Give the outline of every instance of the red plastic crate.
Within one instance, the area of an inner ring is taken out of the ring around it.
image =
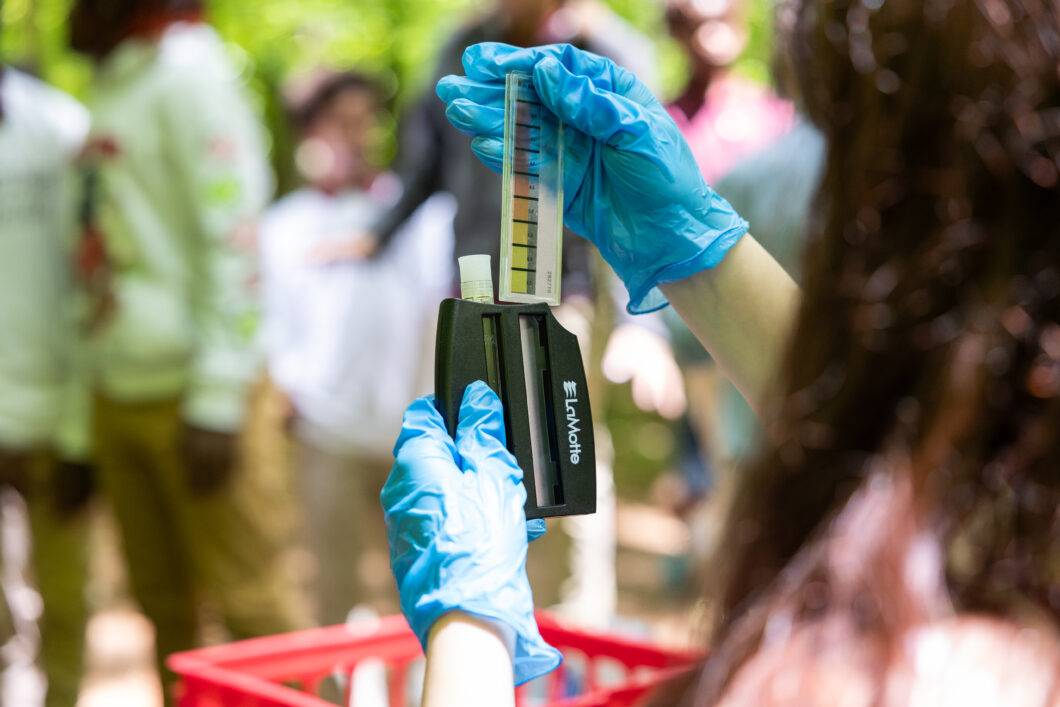
[[[391,707],[404,707],[408,702],[408,669],[423,655],[418,642],[402,615],[396,615],[350,625],[341,625],[243,641],[170,655],[166,664],[180,677],[177,694],[179,707],[327,707],[331,704],[315,696],[321,681],[338,670],[349,674],[363,660],[374,658],[385,663]],[[548,693],[534,704],[550,707],[629,707],[649,691],[703,657],[697,652],[665,649],[619,636],[572,629],[549,615],[538,612],[537,619],[543,638],[565,654],[564,664],[545,677],[516,689],[517,705],[530,702],[530,691]]]

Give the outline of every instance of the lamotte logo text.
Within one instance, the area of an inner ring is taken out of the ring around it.
[[[572,464],[578,464],[580,460],[581,447],[578,436],[580,429],[578,426],[580,421],[576,414],[574,406],[578,402],[577,395],[577,384],[573,381],[564,381],[563,388],[565,395],[565,404],[568,433],[568,440],[570,456],[570,460]]]

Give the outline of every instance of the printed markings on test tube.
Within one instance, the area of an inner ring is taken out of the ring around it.
[[[514,216],[511,220],[511,248],[509,260],[509,278],[511,292],[533,296],[536,291],[536,252],[532,257],[531,252],[536,251],[537,237],[537,215],[536,200],[540,187],[540,150],[524,145],[536,145],[534,138],[540,128],[529,121],[540,121],[540,105],[519,99],[516,111],[515,145],[512,156],[513,192],[516,197],[527,197],[515,201],[527,204],[525,217]],[[529,203],[535,203],[531,213]]]
[[[528,197],[517,201],[529,204],[531,198],[536,199],[539,193],[540,181],[539,177],[540,163],[539,136],[541,115],[539,103],[517,98],[515,113],[515,144],[512,154],[513,191],[515,196]],[[536,253],[532,258],[529,253],[536,251],[537,235],[537,211],[536,204],[532,215],[527,207],[526,218],[512,217],[512,245],[510,259],[510,279],[512,292],[533,295],[536,289]]]
[[[511,217],[513,221],[523,221],[536,223],[538,219],[538,209],[536,197],[520,197],[516,196],[512,204],[512,215]]]

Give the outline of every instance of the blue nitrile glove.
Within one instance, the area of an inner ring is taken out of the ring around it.
[[[629,312],[642,314],[667,304],[657,285],[675,281],[716,265],[747,230],[747,223],[706,184],[689,147],[665,109],[638,79],[606,58],[564,44],[522,49],[496,42],[469,46],[462,57],[466,76],[445,76],[436,87],[439,97],[448,104],[446,114],[455,127],[473,138],[472,149],[485,164],[500,172],[503,157],[504,81],[506,73],[516,70],[531,73],[540,99],[569,129],[564,130],[564,219],[570,228],[592,241],[625,284],[630,294]]]
[[[526,521],[524,510],[526,496],[521,469],[506,447],[502,404],[486,383],[475,382],[464,391],[455,442],[430,396],[418,399],[407,409],[395,451],[396,461],[380,496],[385,515],[393,571],[399,590],[402,610],[425,650],[431,625],[446,612],[459,610],[491,621],[509,635],[516,685],[557,668],[563,656],[541,638],[535,618],[532,595],[525,569],[528,542],[544,533],[544,520]]]

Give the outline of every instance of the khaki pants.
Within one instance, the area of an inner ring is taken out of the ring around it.
[[[46,706],[51,707],[70,707],[77,702],[83,667],[84,645],[87,610],[84,592],[88,569],[88,529],[90,513],[87,508],[72,514],[59,514],[53,502],[53,461],[41,453],[33,462],[29,487],[25,498],[31,535],[29,567],[34,576],[29,583],[35,585],[42,599],[43,612],[39,621],[40,643],[38,662],[47,680]]]
[[[279,566],[286,521],[273,525],[273,518],[285,519],[282,482],[245,465],[225,488],[205,497],[191,495],[177,445],[181,428],[180,403],[177,399],[146,403],[120,403],[97,394],[93,408],[94,438],[101,484],[119,524],[127,561],[132,592],[155,627],[157,656],[164,683],[173,677],[161,667],[165,655],[196,646],[200,599],[212,601],[224,626],[234,639],[285,632],[305,626],[293,584]]]
[[[302,499],[306,545],[316,560],[317,569],[310,593],[315,599],[317,620],[324,626],[344,622],[350,609],[357,605],[367,605],[378,613],[392,613],[400,610],[395,583],[389,567],[389,554],[383,513],[379,497],[393,461],[338,454],[296,438],[295,467]]]

